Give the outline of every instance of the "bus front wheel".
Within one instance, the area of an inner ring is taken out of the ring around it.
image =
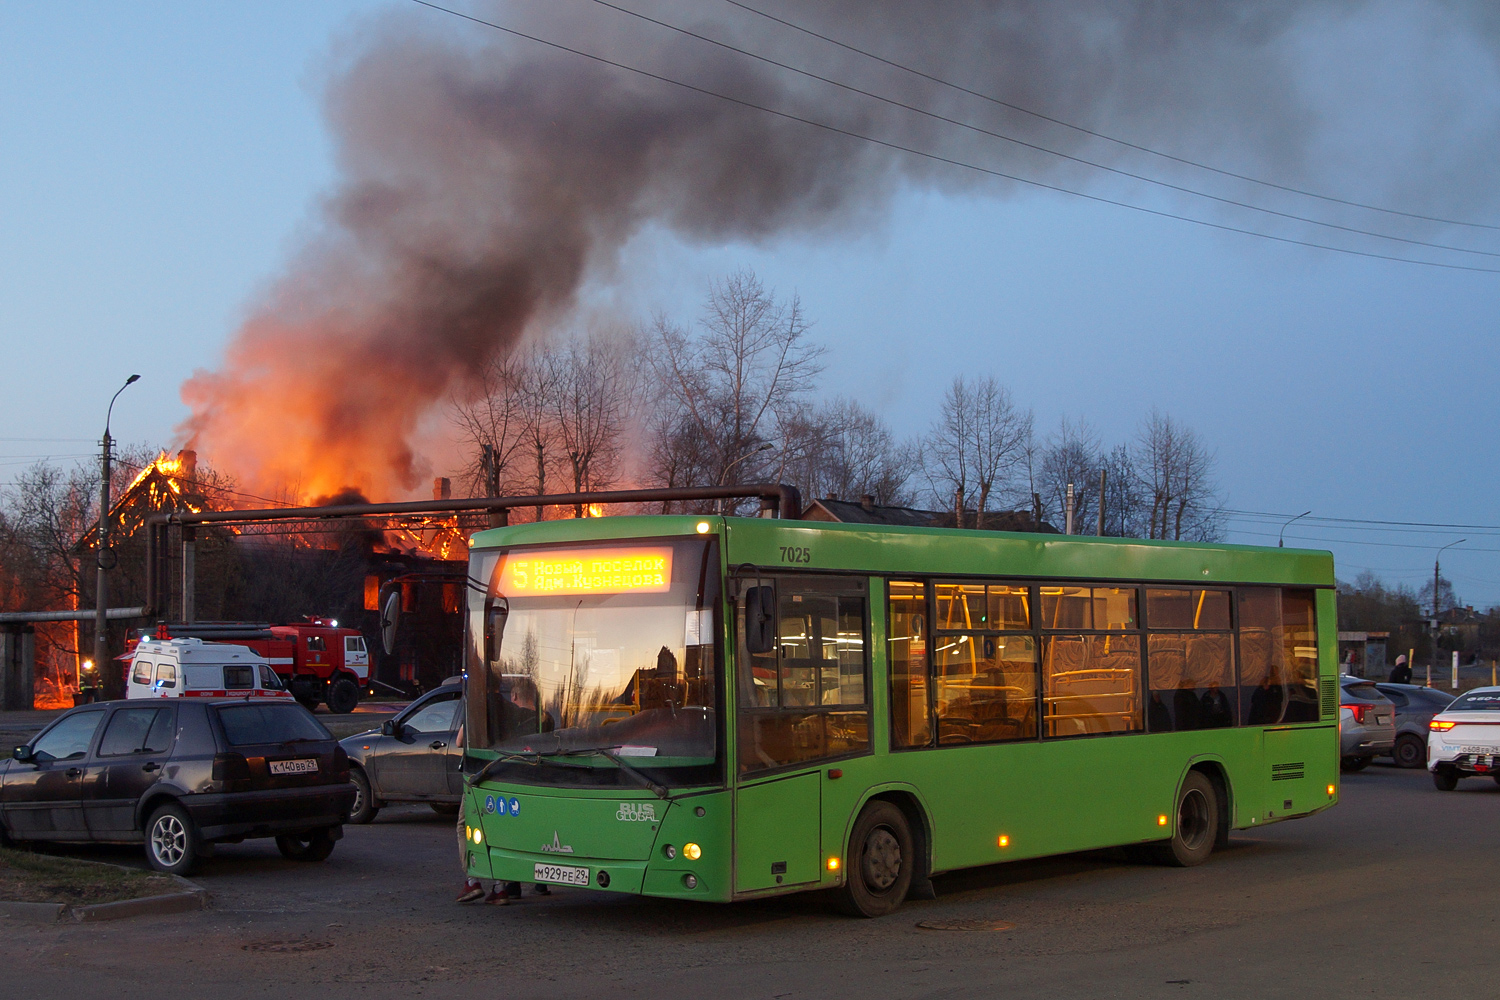
[[[1219,815],[1217,791],[1211,781],[1200,771],[1189,771],[1178,792],[1174,830],[1171,838],[1156,847],[1157,860],[1165,864],[1178,867],[1196,866],[1207,860],[1213,849],[1218,833]]]
[[[910,887],[915,861],[914,841],[905,814],[892,803],[878,800],[870,803],[863,809],[854,825],[846,858],[846,878],[841,897],[842,908],[851,915],[866,917],[883,916],[897,909],[904,900]]]

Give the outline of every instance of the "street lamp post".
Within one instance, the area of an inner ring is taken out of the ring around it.
[[[139,374],[132,374],[111,398],[107,411],[105,428],[102,440],[100,506],[96,555],[97,570],[94,651],[93,663],[96,678],[103,677],[108,660],[107,641],[107,610],[108,606],[107,571],[113,567],[115,560],[109,545],[109,516],[111,504],[110,492],[112,439],[110,433],[110,422],[114,403],[125,388],[139,380]]]
[[[1440,554],[1448,548],[1463,543],[1467,539],[1460,539],[1439,548],[1435,557],[1434,570],[1433,614],[1432,619],[1432,642],[1433,646],[1431,662],[1433,666],[1437,667],[1438,641],[1440,633],[1439,605],[1440,565]]]
[[[1278,547],[1284,547],[1284,532],[1286,527],[1297,520],[1310,514],[1312,510],[1308,510],[1286,521],[1281,527],[1278,537]]]

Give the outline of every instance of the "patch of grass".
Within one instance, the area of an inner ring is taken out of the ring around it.
[[[76,904],[97,904],[182,891],[176,880],[162,875],[10,849],[0,848],[0,900],[27,902],[50,902]]]

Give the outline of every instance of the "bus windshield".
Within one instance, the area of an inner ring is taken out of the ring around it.
[[[715,621],[720,578],[714,541],[693,538],[527,547],[475,553],[475,570],[489,580],[486,593],[471,593],[469,746],[525,755],[571,754],[580,762],[610,767],[609,755],[629,759],[632,766],[653,768],[712,764],[717,758]]]

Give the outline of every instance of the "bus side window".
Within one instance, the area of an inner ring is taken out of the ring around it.
[[[783,578],[776,581],[776,647],[766,655],[752,654],[748,648],[746,599],[764,580],[742,589],[738,604],[739,768],[742,773],[857,752],[869,748],[869,721],[866,589],[861,579]]]
[[[931,742],[927,625],[928,621],[925,585],[921,582],[891,581],[888,585],[888,614],[887,625],[888,659],[891,681],[892,747],[928,746]]]

